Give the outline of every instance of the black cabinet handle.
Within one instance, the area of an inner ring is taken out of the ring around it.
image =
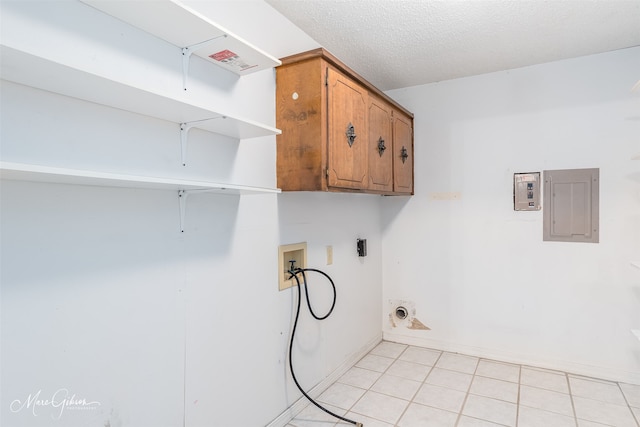
[[[383,154],[386,149],[385,142],[383,138],[381,136],[378,141],[378,149],[380,157],[382,157]]]
[[[350,147],[352,146],[357,136],[355,132],[355,128],[351,122],[350,121],[348,125],[346,131],[347,141]]]

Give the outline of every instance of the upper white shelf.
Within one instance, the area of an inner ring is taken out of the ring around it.
[[[0,161],[0,178],[4,180],[14,180],[38,182],[109,187],[116,187],[186,191],[204,191],[225,194],[245,194],[280,193],[280,189],[248,186],[200,181],[123,174],[53,167],[29,164],[6,162]]]
[[[175,0],[133,1],[111,0],[80,0],[99,10],[160,38],[180,48],[193,48],[193,53],[221,67],[241,76],[280,65],[280,61],[216,24],[198,12]]]
[[[187,101],[186,95],[181,99],[138,87],[81,69],[73,67],[3,45],[0,45],[0,77],[5,80],[92,102],[177,123],[188,123],[194,127],[239,139],[281,134],[280,130],[251,120],[234,117],[213,111],[203,106]]]

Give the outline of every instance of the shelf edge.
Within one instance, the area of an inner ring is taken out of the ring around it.
[[[192,190],[218,192],[225,194],[254,194],[269,193],[276,194],[282,191],[277,188],[271,188],[212,182],[148,176],[132,175],[106,172],[82,170],[21,163],[0,161],[0,179],[5,180],[11,180],[93,186],[131,188],[167,190],[183,190],[188,191]]]
[[[241,76],[276,67],[281,64],[280,60],[216,23],[201,13],[189,6],[177,0],[157,0],[146,2],[125,2],[117,0],[79,0],[83,3],[101,12],[174,45],[180,48],[188,48],[215,39],[220,39],[219,53],[224,53],[230,48],[234,49],[234,53],[239,55],[239,60],[249,57],[258,63],[245,68],[240,66],[238,61],[220,60],[213,59],[210,51],[194,50],[194,54],[233,74]],[[181,31],[176,31],[174,26],[164,25],[164,20],[170,19],[182,21]]]
[[[238,139],[247,139],[257,137],[278,135],[282,132],[277,128],[260,123],[256,121],[214,111],[207,107],[168,95],[152,91],[147,88],[139,87],[98,74],[91,71],[69,65],[13,47],[4,43],[0,43],[0,53],[2,57],[0,73],[0,78],[7,81],[94,103],[176,123],[187,122],[200,122],[194,127]],[[218,127],[208,126],[214,118],[226,118],[236,123]],[[81,87],[95,87],[101,85],[104,90],[87,92],[80,90]],[[129,98],[117,95],[117,93],[126,93],[134,95]],[[70,74],[73,75],[72,83],[64,83]],[[136,103],[120,101],[121,99],[135,99]],[[42,78],[43,70],[46,70],[46,78]],[[77,84],[78,81],[85,81],[82,85]]]

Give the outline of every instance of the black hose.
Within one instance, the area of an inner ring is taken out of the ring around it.
[[[290,340],[289,351],[289,366],[293,380],[300,392],[312,403],[318,408],[334,417],[346,422],[353,424],[359,427],[363,427],[363,424],[349,419],[339,415],[323,407],[308,395],[302,388],[297,379],[293,368],[292,355],[293,344],[299,316],[301,303],[301,283],[297,276],[300,272],[302,275],[307,305],[312,316],[317,320],[323,320],[329,317],[335,307],[336,301],[336,288],[334,283],[331,278],[327,274],[320,270],[309,268],[296,268],[288,271],[296,281],[298,289],[298,297],[296,313]],[[316,315],[311,306],[305,272],[310,271],[319,273],[325,276],[331,284],[333,292],[333,299],[331,307],[325,316],[320,316]]]

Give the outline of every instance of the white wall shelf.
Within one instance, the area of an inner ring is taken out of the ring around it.
[[[213,22],[198,12],[175,0],[136,1],[106,0],[80,0],[99,10],[164,40],[182,49],[183,61],[184,88],[186,91],[186,82],[191,53],[199,56],[229,71],[241,76],[280,65],[280,61]]]
[[[196,128],[239,139],[244,139],[281,134],[280,130],[251,120],[234,117],[215,111],[187,100],[185,95],[182,99],[125,83],[85,70],[70,66],[0,44],[0,77],[5,80],[127,111],[166,120],[180,125],[181,135],[180,140],[182,156],[181,163],[186,164],[188,129]]]
[[[207,103],[181,89],[177,83],[175,87],[167,87],[142,80],[131,80],[126,73],[109,73],[109,67],[97,67],[90,61],[77,61],[78,57],[58,55],[25,47],[20,37],[10,38],[0,41],[0,79],[101,105],[175,123],[179,126],[182,164],[186,163],[188,135],[190,129],[196,128],[238,139],[279,135],[281,130],[255,121],[232,116],[212,109]],[[196,54],[219,66],[240,76],[280,65],[279,61],[215,24],[197,12],[174,0],[160,0],[135,2],[92,0],[82,1],[86,4],[177,46],[182,48],[183,80],[185,84],[191,55]],[[133,175],[0,161],[0,179],[94,186],[171,190],[178,192],[180,207],[180,226],[183,231],[187,195],[204,192],[234,195],[279,193],[280,189],[181,179]]]
[[[0,179],[36,182],[107,187],[134,188],[160,190],[172,190],[178,192],[180,211],[180,231],[184,232],[184,226],[187,196],[204,192],[232,195],[267,194],[274,194],[281,193],[280,189],[259,187],[191,180],[134,175],[72,169],[20,163],[6,162],[0,161]]]
[[[0,48],[2,60],[0,64],[0,77],[5,80],[72,97],[104,105],[181,124],[188,124],[197,128],[239,139],[243,139],[280,134],[278,129],[249,120],[230,116],[190,102],[186,99],[181,99],[118,81],[81,69],[69,66],[16,49],[3,45]]]
[[[258,187],[203,181],[124,174],[64,168],[0,161],[0,178],[4,180],[14,180],[51,183],[111,187],[118,187],[182,191],[215,192],[223,194],[239,194],[281,193],[279,189],[273,188]]]

